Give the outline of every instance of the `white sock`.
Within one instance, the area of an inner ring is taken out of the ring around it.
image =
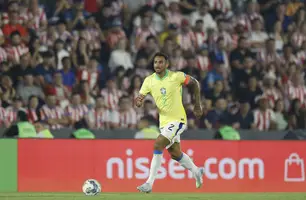
[[[178,161],[181,165],[182,166],[187,169],[191,171],[193,173],[195,173],[198,169],[198,167],[194,164],[192,160],[187,154],[183,153],[182,152],[182,157]]]
[[[162,152],[158,152],[157,154],[155,150],[153,156],[153,157],[151,161],[150,172],[148,180],[146,182],[150,184],[150,185],[154,185],[153,184],[158,172],[158,170],[161,166],[162,162],[162,158],[163,158]]]

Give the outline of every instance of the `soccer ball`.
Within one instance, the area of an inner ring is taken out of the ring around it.
[[[97,180],[93,179],[89,179],[85,181],[82,188],[84,194],[88,196],[92,196],[96,195],[101,192],[101,186],[99,182]]]

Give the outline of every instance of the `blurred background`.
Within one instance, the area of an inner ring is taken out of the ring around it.
[[[152,72],[152,58],[158,50],[170,56],[170,69],[183,71],[197,78],[201,84],[202,103],[205,111],[201,119],[196,119],[191,112],[193,108],[193,93],[184,87],[183,100],[188,117],[188,129],[215,129],[221,116],[227,115],[229,124],[238,129],[250,129],[259,131],[304,129],[306,125],[305,105],[306,101],[305,75],[306,43],[305,1],[297,0],[127,0],[14,0],[9,1],[1,0],[0,39],[0,96],[1,100],[0,119],[1,127],[9,127],[17,121],[17,112],[24,109],[30,122],[39,122],[52,131],[76,126],[81,123],[87,128],[103,130],[112,129],[143,129],[149,127],[158,127],[158,111],[151,96],[147,96],[143,108],[136,108],[134,102],[144,78]]]

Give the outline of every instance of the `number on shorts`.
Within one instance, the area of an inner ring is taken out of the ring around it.
[[[171,124],[168,128],[169,131],[172,131],[172,129],[174,126],[174,124]]]

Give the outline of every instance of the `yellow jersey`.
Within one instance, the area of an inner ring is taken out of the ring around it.
[[[188,84],[190,78],[191,77],[182,72],[175,72],[167,70],[165,75],[162,79],[155,73],[145,78],[145,79],[140,90],[140,94],[144,95],[151,94],[154,99],[158,109],[159,113],[160,128],[171,122],[182,122],[186,124],[187,120],[186,113],[182,101],[182,84]]]

